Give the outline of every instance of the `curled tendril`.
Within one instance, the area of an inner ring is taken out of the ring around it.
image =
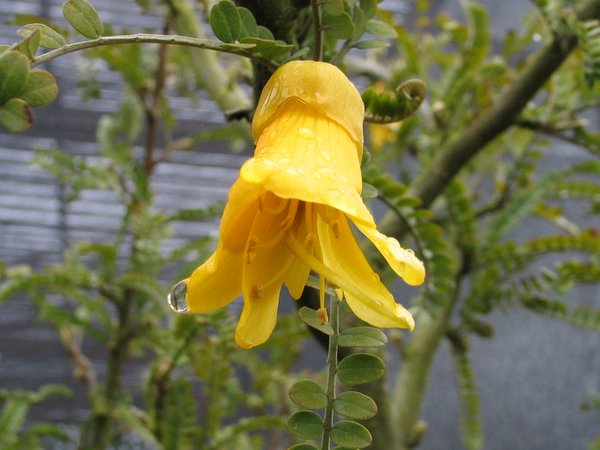
[[[370,87],[365,90],[362,95],[366,110],[365,119],[367,122],[380,123],[390,123],[402,120],[408,117],[416,111],[424,99],[426,94],[426,86],[423,81],[416,79],[408,79],[397,87],[394,92],[378,92],[375,88]]]

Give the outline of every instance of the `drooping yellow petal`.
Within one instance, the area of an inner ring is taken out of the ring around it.
[[[263,343],[269,338],[276,324],[280,290],[281,290],[281,279],[279,281],[254,292],[247,300],[245,297],[244,306],[236,330],[236,334],[235,338],[238,345],[244,348],[248,349]]]
[[[339,68],[329,63],[313,61],[291,61],[281,66],[271,77],[266,84],[261,94],[254,116],[252,125],[255,141],[259,138],[268,122],[277,114],[282,104],[293,98],[301,100],[305,104],[317,110],[323,115],[343,126],[357,144],[358,156],[362,157],[364,106],[361,96],[355,87]]]
[[[264,291],[269,286],[275,283],[281,284],[285,273],[295,257],[289,251],[284,240],[284,234],[291,226],[295,218],[298,201],[278,198],[269,193],[264,199],[251,227],[244,257],[242,286],[245,302],[249,301],[258,292]]]
[[[195,270],[190,277],[188,283],[187,299],[189,311],[196,313],[204,313],[213,311],[226,305],[232,301],[240,294],[242,287],[242,250],[236,252],[223,248],[221,243],[216,252],[203,264]]]
[[[376,247],[384,257],[390,266],[398,275],[402,277],[407,284],[415,286],[423,283],[425,276],[425,269],[423,263],[417,258],[412,250],[402,248],[398,241],[391,237],[386,236],[377,230],[374,222],[370,223],[366,223],[357,219],[354,223],[357,227]]]
[[[305,264],[296,258],[294,258],[285,275],[284,281],[292,298],[298,300],[302,294],[310,274],[310,268]]]
[[[374,326],[383,327],[400,327],[412,329],[414,325],[414,321],[410,313],[400,305],[396,303],[391,294],[380,280],[378,275],[373,271],[359,247],[344,216],[331,208],[320,206],[318,210],[317,225],[324,265],[329,268],[340,277],[340,281],[332,280],[343,290],[349,306],[358,317]]]
[[[229,192],[228,199],[222,218],[220,228],[220,244],[227,248],[241,251],[246,246],[249,231],[258,210],[258,200],[260,195],[264,193],[264,189],[256,185],[247,183],[243,180],[238,178],[232,186]]]
[[[187,296],[189,311],[201,313],[209,312],[224,306],[236,298],[242,292],[242,276],[244,252],[248,239],[248,234],[253,223],[258,209],[258,199],[261,189],[237,179],[231,188],[220,226],[220,237],[217,249],[210,258],[193,272],[189,279]]]

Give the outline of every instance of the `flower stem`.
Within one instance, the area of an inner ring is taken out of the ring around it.
[[[338,366],[337,356],[338,350],[339,322],[339,301],[335,296],[331,296],[330,307],[330,319],[333,332],[329,339],[328,354],[327,361],[328,365],[327,388],[326,394],[327,400],[323,424],[323,433],[322,437],[321,450],[328,450],[329,446],[330,436],[333,425],[333,406],[336,395],[336,377]]]

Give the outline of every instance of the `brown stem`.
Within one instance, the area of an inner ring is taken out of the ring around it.
[[[144,165],[147,174],[151,174],[156,163],[154,156],[154,150],[156,146],[160,117],[160,106],[165,83],[165,69],[168,53],[168,46],[163,44],[159,47],[158,60],[154,76],[155,85],[150,100],[150,105],[146,104],[146,118],[148,130],[147,133],[145,157]],[[163,28],[163,34],[169,34],[169,24],[167,20]]]

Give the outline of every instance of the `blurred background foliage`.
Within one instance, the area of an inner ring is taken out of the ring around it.
[[[260,351],[243,351],[234,345],[233,333],[237,313],[227,309],[203,316],[173,315],[166,306],[166,291],[209,255],[216,241],[205,234],[166,254],[163,245],[177,222],[196,222],[220,216],[222,203],[167,214],[154,208],[152,178],[156,168],[179,152],[189,152],[208,142],[227,141],[233,153],[252,147],[249,124],[255,99],[273,69],[287,60],[320,56],[340,66],[360,86],[367,109],[367,153],[363,162],[365,194],[382,213],[382,230],[413,247],[427,264],[427,283],[416,291],[402,291],[418,323],[412,336],[391,332],[392,342],[380,356],[401,363],[382,380],[363,387],[379,404],[379,414],[365,423],[373,435],[372,449],[417,449],[427,426],[420,418],[431,363],[443,341],[450,343],[461,415],[456,421],[465,449],[486,449],[477,382],[471,365],[470,342],[473,337],[494,339],[494,328],[488,318],[494,311],[516,306],[596,333],[600,331],[600,228],[600,134],[597,121],[600,98],[600,1],[535,0],[517,28],[507,33],[500,45],[492,45],[489,13],[481,3],[463,0],[461,18],[434,9],[428,0],[416,0],[410,25],[398,25],[391,13],[376,0],[329,0],[320,2],[318,17],[303,0],[216,2],[208,0],[137,0],[130,7],[160,18],[162,26],[135,36],[104,21],[85,0],[68,0],[62,24],[18,14],[13,20],[23,40],[0,48],[0,124],[14,133],[35,126],[32,109],[52,102],[59,88],[50,72],[35,68],[84,42],[91,43],[81,55],[91,62],[100,61],[123,78],[123,91],[119,109],[101,118],[96,129],[99,159],[73,156],[59,149],[40,149],[34,163],[64,184],[71,202],[89,189],[115,192],[123,206],[119,229],[111,242],[77,242],[65,252],[62,264],[35,270],[23,265],[0,265],[0,302],[13,297],[36,304],[40,320],[53,326],[71,360],[80,389],[46,385],[35,392],[1,389],[0,449],[70,448],[91,449],[134,448],[197,449],[281,449],[296,442],[286,427],[286,419],[296,408],[288,397],[288,388],[299,376],[322,381],[324,373],[315,361],[306,363],[318,342],[293,312],[280,317],[275,334]],[[29,409],[49,396],[86,396],[90,411],[76,433],[58,424],[28,422]],[[170,97],[172,92],[197,101],[201,92],[214,100],[227,120],[219,129],[180,132]],[[567,145],[580,156],[575,163],[547,171],[542,162],[550,145]],[[82,346],[91,339],[105,348],[106,371],[100,376]],[[143,360],[147,370],[132,388],[122,381],[131,360]],[[94,72],[80,81],[80,96],[91,99],[102,94]],[[513,230],[524,226],[540,230],[516,242]],[[582,285],[594,286],[592,299],[572,295]],[[585,405],[598,410],[598,392]],[[321,20],[322,35],[313,34],[314,20]],[[373,253],[373,263],[393,282]],[[600,449],[600,433],[588,448]],[[178,35],[176,46],[165,35]],[[311,304],[308,292],[301,302]]]

